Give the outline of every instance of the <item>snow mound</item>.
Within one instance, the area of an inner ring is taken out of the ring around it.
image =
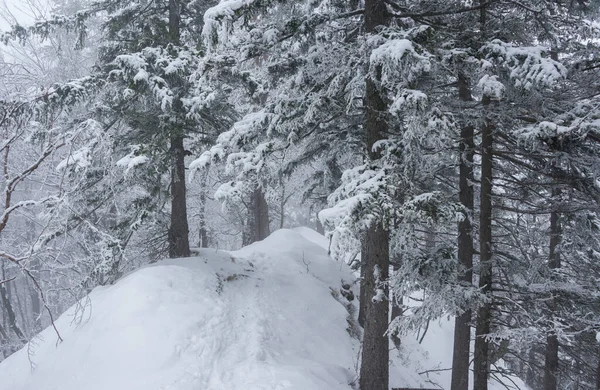
[[[348,267],[327,257],[328,240],[307,227],[291,230],[279,230],[264,240],[234,252],[200,248],[194,258],[166,260],[131,273],[112,286],[95,288],[91,294],[60,317],[56,323],[64,342],[57,344],[54,329],[48,328],[21,350],[0,364],[0,388],[14,390],[268,390],[350,390],[357,377],[360,331],[355,326],[357,302],[348,292],[358,296],[356,278]],[[448,372],[418,373],[448,367],[451,361],[452,328],[449,324],[432,325],[422,346],[413,337],[407,337],[400,352],[393,351],[390,376],[391,387],[430,387],[433,382],[449,388]]]
[[[91,304],[79,325],[72,322],[80,314],[74,306],[56,321],[64,342],[57,345],[53,329],[47,329],[30,345],[35,369],[31,371],[27,346],[0,364],[0,381],[4,389],[18,390],[171,389],[257,390],[276,389],[349,389],[354,378],[359,344],[348,335],[347,310],[331,293],[340,289],[343,280],[353,283],[354,277],[348,269],[330,259],[322,248],[290,230],[279,230],[265,240],[235,252],[201,250],[198,257],[163,261],[132,273],[111,286],[95,289],[89,296]]]
[[[324,236],[316,231],[307,227],[299,227],[292,229],[292,230],[298,233],[308,240],[318,245],[327,251],[329,249],[330,243],[328,239]]]

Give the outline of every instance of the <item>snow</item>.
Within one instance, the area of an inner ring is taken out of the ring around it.
[[[431,69],[431,63],[427,55],[418,53],[413,42],[407,39],[391,39],[373,49],[370,56],[370,66],[371,72],[380,65],[382,74],[381,81],[384,84],[396,84],[399,80],[401,85],[407,86],[421,74],[427,72]],[[374,43],[378,40],[374,37],[370,40]]]
[[[147,83],[149,79],[149,75],[147,71],[141,68],[140,68],[136,74],[133,79],[134,83],[140,82],[144,82]]]
[[[414,48],[412,42],[407,39],[395,39],[386,42],[373,50],[370,56],[370,62],[374,65],[378,65],[386,61],[393,61],[397,63],[401,63],[402,59],[407,51],[410,52],[414,52]]]
[[[292,229],[295,232],[299,233],[303,238],[316,244],[322,248],[328,251],[329,245],[329,240],[319,233],[312,229],[305,227],[299,227]]]
[[[503,84],[499,81],[497,76],[484,75],[478,82],[477,87],[481,89],[483,95],[492,98],[499,100],[501,99],[504,93],[505,88]]]
[[[522,47],[496,39],[485,45],[481,50],[487,56],[487,60],[494,59],[502,65],[510,70],[510,77],[514,82],[516,87],[522,87],[527,90],[536,85],[551,87],[559,81],[565,78],[568,70],[560,63],[549,58],[548,48],[541,46]],[[487,61],[481,65],[485,68],[489,67]]]
[[[345,264],[334,261],[327,256],[328,239],[306,227],[292,230],[278,230],[266,239],[234,252],[211,249],[198,249],[194,258],[165,260],[127,275],[112,286],[95,288],[91,294],[55,321],[64,341],[57,344],[57,337],[51,328],[45,330],[27,346],[0,364],[0,381],[3,389],[20,390],[106,390],[154,390],[265,390],[269,389],[312,390],[350,390],[357,376],[360,343],[348,331],[357,307],[356,299],[351,303],[340,295],[341,284],[351,285],[354,295],[358,297],[356,278]],[[449,367],[452,348],[452,322],[443,320],[436,325],[432,323],[422,345],[417,344],[414,335],[404,338],[400,356],[392,350],[391,386],[431,387],[431,380],[449,389],[449,370],[421,375],[417,372]],[[28,352],[34,365],[32,372]]]
[[[202,34],[206,37],[210,35],[219,25],[219,21],[223,19],[230,20],[234,18],[236,11],[244,7],[251,5],[255,0],[223,0],[216,5],[208,9],[204,14],[204,24]]]
[[[213,249],[200,250],[198,257],[163,261],[130,274],[112,286],[97,288],[90,294],[91,307],[78,327],[71,323],[77,308],[72,308],[56,322],[64,341],[56,346],[56,337],[50,329],[43,331],[34,350],[35,371],[31,372],[26,347],[0,364],[0,378],[4,388],[15,390],[36,389],[54,390],[135,389],[245,389],[350,389],[348,383],[354,379],[358,345],[347,333],[347,310],[332,295],[330,288],[339,288],[343,280],[352,281],[354,277],[348,269],[328,257],[325,250],[292,231],[280,229],[267,239],[236,252],[217,251]]]
[[[268,44],[272,44],[277,43],[278,38],[279,30],[275,29],[276,28],[271,28],[264,32],[263,37],[263,43]]]
[[[140,165],[147,163],[150,159],[146,156],[141,155],[135,156],[132,152],[116,162],[116,166],[125,167],[125,174],[128,174],[130,170]]]
[[[71,153],[67,158],[63,160],[56,166],[56,170],[60,171],[68,167],[74,167],[76,171],[87,167],[91,165],[90,156],[90,150],[88,147],[84,147]]]
[[[191,162],[189,166],[189,177],[188,179],[191,184],[195,176],[196,171],[206,168],[210,163],[212,159],[211,153],[210,151],[206,151],[200,155],[200,157]]]

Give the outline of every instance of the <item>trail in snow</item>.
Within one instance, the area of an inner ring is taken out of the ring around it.
[[[0,364],[0,388],[14,390],[91,390],[148,389],[183,390],[350,389],[349,383],[354,379],[358,343],[347,334],[346,308],[332,297],[331,289],[339,289],[343,279],[354,280],[348,269],[328,258],[324,249],[292,231],[282,229],[263,241],[236,252],[202,250],[196,258],[166,260],[132,273],[112,286],[95,289],[90,295],[92,309],[89,320],[76,326],[71,324],[73,308],[56,322],[65,341],[56,347],[56,336],[48,329],[42,333],[33,357],[37,367],[31,372],[25,348]]]

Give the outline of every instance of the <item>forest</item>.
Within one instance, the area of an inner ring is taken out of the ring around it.
[[[450,390],[488,390],[489,377],[509,373],[522,379],[531,390],[600,390],[600,2],[593,0],[74,0],[24,0],[17,5],[31,16],[25,22],[5,4],[0,14],[6,25],[0,35],[0,362],[28,344],[42,329],[53,327],[58,344],[63,340],[54,321],[72,305],[86,305],[85,297],[97,287],[113,285],[125,275],[166,258],[195,257],[203,247],[233,251],[262,240],[280,228],[310,227],[327,237],[329,257],[349,265],[358,276],[358,322],[362,339],[355,390],[390,390],[389,357],[407,335],[427,328],[431,322],[450,316],[455,321]]]

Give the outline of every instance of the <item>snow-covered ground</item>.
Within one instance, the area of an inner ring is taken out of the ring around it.
[[[263,241],[233,252],[210,249],[200,250],[197,257],[163,261],[131,273],[112,286],[96,288],[82,304],[72,308],[59,318],[56,324],[64,341],[58,344],[54,329],[47,329],[33,342],[0,364],[0,388],[14,390],[192,390],[277,390],[350,390],[357,376],[360,342],[348,332],[353,322],[348,309],[351,305],[341,293],[343,284],[350,285],[356,295],[355,277],[346,266],[327,257],[327,239],[310,229],[301,228],[293,230],[279,230]],[[403,341],[402,354],[392,360],[391,383],[394,387],[434,387],[432,381],[449,390],[449,371],[438,371],[425,375],[418,372],[449,368],[452,351],[452,321],[443,321],[431,325],[423,344],[418,344],[412,335]]]

